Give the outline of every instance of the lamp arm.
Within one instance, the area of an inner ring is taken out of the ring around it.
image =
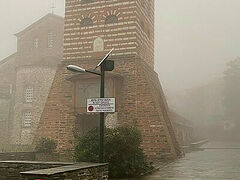
[[[101,76],[101,73],[95,71],[89,70],[85,70],[85,72],[90,73]]]

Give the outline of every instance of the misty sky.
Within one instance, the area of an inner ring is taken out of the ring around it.
[[[232,60],[240,54],[240,0],[155,0],[156,7],[155,20],[156,24],[155,29],[155,68],[158,73],[164,88],[171,91],[178,91],[202,85],[220,77],[227,61]],[[0,60],[16,51],[16,39],[14,34],[22,30],[26,27],[51,11],[52,0],[0,0]],[[55,13],[62,16],[64,15],[64,0],[54,0],[56,8]]]

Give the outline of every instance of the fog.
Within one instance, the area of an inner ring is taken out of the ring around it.
[[[16,37],[13,35],[21,31],[39,19],[47,14],[52,12],[52,5],[54,1],[54,3],[55,8],[54,9],[54,13],[60,15],[60,16],[64,16],[64,1],[59,1],[61,0],[56,1],[46,0],[23,0],[19,1],[15,0],[1,0],[0,3],[0,23],[1,21],[0,30],[0,59],[2,59],[14,52],[16,52]]]
[[[240,16],[239,12],[240,4],[239,0],[175,0],[155,0],[155,24],[155,70],[159,73],[164,89],[175,92],[194,87],[200,86],[220,77],[225,67],[225,63],[239,56],[240,38],[239,32],[240,28],[239,20]],[[0,0],[0,20],[1,24],[0,33],[0,60],[16,51],[16,39],[14,34],[22,30],[26,27],[51,11],[52,2],[54,2],[54,13],[64,16],[64,1],[38,0],[23,0],[19,1],[13,0]]]
[[[160,0],[156,2],[156,26],[155,30],[156,42],[156,69],[159,73],[165,88],[170,90],[177,91],[205,84],[220,77],[225,67],[225,63],[239,56],[240,38],[239,32],[240,28],[239,20],[240,16],[238,12],[240,7],[240,2],[237,0],[185,0]]]
[[[136,74],[131,72],[131,67],[127,70],[118,74],[124,67],[136,65],[129,59],[118,64],[120,68],[111,74],[106,74],[105,89],[108,90],[105,97],[111,97],[113,109],[110,113],[101,113],[100,124],[105,125],[109,129],[118,129],[119,125],[133,123],[139,131],[139,148],[144,149],[144,155],[166,162],[170,159],[184,156],[186,151],[186,157],[178,160],[177,166],[174,162],[154,177],[161,179],[166,179],[171,177],[175,179],[189,178],[206,179],[235,179],[240,176],[238,168],[240,158],[239,154],[240,126],[239,116],[240,98],[239,94],[240,90],[240,0],[155,0],[155,27],[154,31],[155,51],[155,70],[158,74],[167,102],[167,106],[155,73],[140,63]],[[65,0],[0,0],[0,63],[1,67],[0,98],[0,152],[35,152],[34,160],[53,161],[75,161],[72,152],[81,154],[76,143],[94,128],[99,127],[99,117],[97,111],[93,111],[96,104],[86,105],[86,99],[95,97],[99,97],[99,83],[96,78],[82,76],[66,70],[66,64],[57,65],[62,57],[63,18],[49,15],[43,29],[39,26],[34,26],[34,32],[23,38],[19,36],[21,46],[19,56],[9,56],[17,51],[17,39],[15,34],[20,32],[47,14],[51,13],[64,17]],[[76,23],[70,16],[67,26],[71,27],[65,53],[70,58],[79,58],[78,52],[85,57],[93,57],[103,53],[105,42],[110,42],[115,38],[102,40],[101,35],[92,42],[92,33],[99,33],[95,28],[90,34],[87,26],[93,26],[97,15],[92,17],[88,14],[89,19],[82,14],[83,19]],[[106,14],[105,21],[106,32],[111,32],[109,36],[122,34],[128,38],[118,37],[119,54],[135,53],[136,48],[129,44],[138,44],[138,41],[128,43],[129,39],[136,39],[136,34],[125,31],[132,22],[136,26],[141,26],[140,35],[143,37],[152,43],[151,27],[146,29],[146,19],[140,19],[141,23],[137,24],[132,20],[121,22],[117,10],[112,12],[103,10]],[[50,153],[56,153],[56,157],[50,155],[45,157],[35,156],[39,153],[48,153],[37,150],[43,140],[43,146],[53,145]],[[90,153],[103,162],[104,158],[108,151],[103,156],[104,148],[104,135],[100,133],[100,147],[99,152]],[[76,37],[72,24],[81,25],[81,38]],[[88,139],[89,144],[98,145],[98,131],[94,131],[96,143]],[[130,8],[125,8],[126,4],[121,3],[121,8],[129,9],[124,13],[133,16]],[[126,146],[118,142],[110,150],[116,154],[114,148]],[[99,4],[94,1],[81,1],[84,3]],[[92,46],[83,44],[92,44],[94,53],[89,56],[86,54],[92,52]],[[134,141],[127,137],[122,136],[124,141],[129,140]],[[90,61],[86,61],[83,65],[90,66]],[[146,58],[152,48],[146,50]],[[100,126],[100,132],[104,132],[104,126]],[[143,10],[143,14],[148,12],[152,13],[150,7],[149,11]],[[9,55],[8,61],[1,63]],[[110,135],[105,135],[105,143]],[[130,156],[136,157],[129,153],[121,152]],[[140,142],[141,133],[144,141]],[[91,71],[85,71],[94,74],[98,73]],[[83,152],[88,148],[82,147]],[[2,176],[0,167],[0,180]],[[198,153],[187,153],[193,151]],[[77,66],[77,61],[73,61]]]

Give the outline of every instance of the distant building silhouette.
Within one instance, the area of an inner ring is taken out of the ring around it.
[[[0,137],[3,144],[7,143],[23,145],[24,144],[32,144],[36,129],[54,77],[57,66],[62,58],[63,40],[63,26],[64,20],[62,17],[52,14],[47,14],[47,15],[20,32],[16,34],[17,40],[17,52],[10,56],[0,62],[0,112],[4,112],[0,116]]]

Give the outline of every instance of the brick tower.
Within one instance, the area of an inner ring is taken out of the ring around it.
[[[86,68],[94,68],[99,61],[110,49],[114,48],[114,51],[110,57],[110,59],[115,61],[115,70],[106,75],[106,84],[105,94],[109,97],[115,97],[117,109],[116,113],[106,115],[106,125],[112,127],[123,124],[127,124],[138,127],[141,131],[143,136],[143,141],[142,146],[149,159],[156,162],[169,158],[175,158],[181,153],[172,126],[169,116],[168,107],[157,75],[154,71],[154,0],[66,0],[63,62],[59,66],[40,121],[37,136],[49,137],[55,139],[58,143],[58,149],[61,150],[70,147],[68,141],[72,139],[74,129],[83,134],[98,124],[97,114],[86,114],[86,98],[99,97],[99,78],[91,74],[72,74],[66,70],[66,65],[73,64]]]

